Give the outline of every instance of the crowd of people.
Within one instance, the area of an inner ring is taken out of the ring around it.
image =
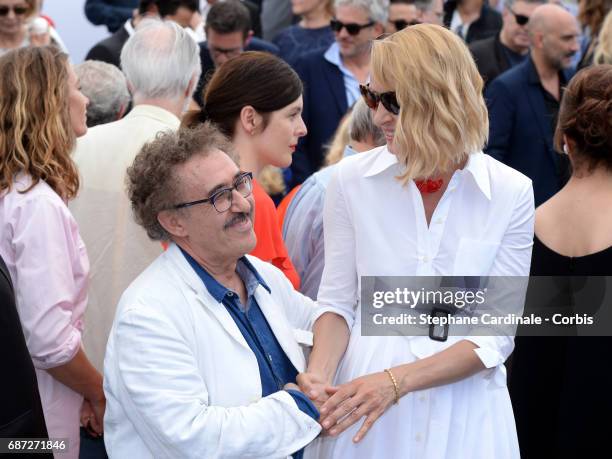
[[[365,334],[367,278],[400,275],[412,279],[457,276],[482,288],[489,278],[610,276],[612,243],[612,0],[580,0],[578,5],[535,0],[86,0],[84,13],[92,23],[106,26],[111,35],[93,46],[82,63],[73,63],[59,31],[38,0],[0,0],[0,321],[3,354],[10,365],[0,391],[0,438],[66,439],[68,448],[52,453],[61,458],[197,457],[212,458],[503,458],[578,457],[606,449],[608,426],[597,418],[612,407],[612,370],[604,361],[612,346],[612,331],[600,337],[487,336],[458,333],[376,336]],[[555,300],[573,304],[575,285],[570,283]],[[523,304],[525,290],[512,292],[512,301]]]

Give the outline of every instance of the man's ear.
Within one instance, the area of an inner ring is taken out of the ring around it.
[[[171,235],[176,237],[183,238],[187,236],[186,228],[183,223],[183,219],[181,218],[180,213],[174,210],[163,210],[157,214],[157,219],[160,225]]]
[[[254,35],[254,32],[251,30],[250,29],[246,36],[244,42],[243,49],[246,49],[247,47],[250,43]]]
[[[196,73],[194,73],[191,78],[187,87],[184,94],[184,98],[191,97],[197,85],[198,81],[196,78]]]
[[[378,23],[378,22],[373,25],[373,29],[375,33],[375,38],[380,36],[381,35],[385,32],[384,26],[382,23]]]

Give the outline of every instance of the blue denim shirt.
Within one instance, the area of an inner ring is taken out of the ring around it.
[[[187,253],[181,249],[182,253],[203,282],[205,286],[214,299],[225,306],[238,327],[245,340],[255,355],[258,364],[263,397],[283,389],[286,383],[295,383],[298,372],[281,347],[260,308],[254,296],[256,288],[260,285],[270,292],[271,290],[247,258],[243,257],[238,260],[236,271],[244,283],[247,291],[247,305],[242,305],[238,294],[226,288],[216,280]],[[292,396],[300,410],[314,419],[319,420],[319,412],[310,400],[300,391],[288,390],[287,392]],[[301,458],[302,452],[294,453],[293,458]]]

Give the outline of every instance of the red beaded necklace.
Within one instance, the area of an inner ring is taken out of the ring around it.
[[[442,187],[443,183],[443,179],[431,180],[433,179],[427,179],[425,180],[415,180],[415,184],[421,193],[434,193],[438,191]]]

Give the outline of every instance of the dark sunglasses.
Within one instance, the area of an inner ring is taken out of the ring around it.
[[[7,16],[11,10],[12,10],[15,15],[18,16],[24,15],[28,12],[29,8],[26,6],[11,6],[3,5],[1,6],[0,7],[0,16]]]
[[[362,29],[370,27],[376,23],[373,21],[371,21],[366,24],[362,24],[350,23],[346,24],[342,22],[335,19],[331,19],[330,22],[330,26],[333,31],[338,33],[344,28],[346,29],[349,35],[355,35],[359,34]]]
[[[397,19],[399,20],[390,21],[395,27],[397,31],[403,30],[405,28],[409,26],[413,26],[416,25],[421,24],[421,22],[417,20],[407,21],[403,19]]]
[[[369,89],[369,85],[359,85],[361,94],[366,104],[370,109],[375,110],[378,108],[379,103],[381,103],[387,111],[395,115],[399,115],[400,108],[395,92],[378,93]]]
[[[527,24],[529,20],[529,17],[525,15],[520,14],[516,14],[509,6],[508,9],[510,13],[514,15],[516,22],[518,25],[523,26]]]

